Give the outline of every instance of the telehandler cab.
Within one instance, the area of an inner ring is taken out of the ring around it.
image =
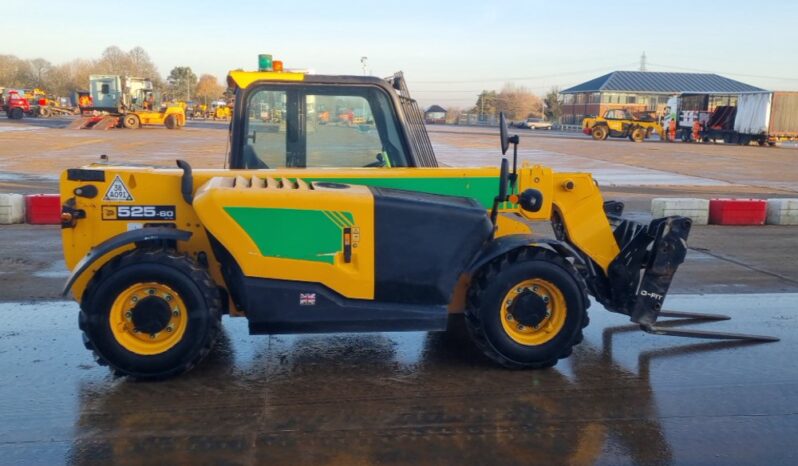
[[[588,173],[558,173],[544,166],[516,165],[518,137],[509,135],[502,115],[500,132],[502,154],[514,145],[513,167],[503,158],[499,168],[440,168],[437,163],[417,105],[410,97],[401,72],[386,80],[371,77],[325,76],[268,70],[254,72],[234,71],[227,77],[236,101],[230,132],[229,168],[194,170],[182,160],[176,169],[98,163],[65,171],[61,178],[63,248],[67,265],[73,271],[64,288],[80,303],[79,323],[86,347],[118,374],[147,379],[168,377],[189,370],[211,350],[219,332],[221,315],[246,316],[252,334],[445,330],[448,313],[464,312],[475,343],[494,361],[509,368],[545,368],[568,356],[581,339],[590,295],[610,311],[627,314],[647,332],[717,338],[768,338],[682,330],[655,326],[658,316],[696,316],[660,310],[674,273],[684,259],[691,220],[681,217],[660,218],[645,226],[621,218],[623,204],[603,200],[597,184]],[[551,221],[557,238],[534,237],[528,221]],[[336,115],[355,115],[360,123],[340,118]]]

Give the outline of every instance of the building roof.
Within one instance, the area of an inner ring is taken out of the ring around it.
[[[616,71],[561,91],[561,93],[568,94],[586,92],[618,91],[623,92],[678,93],[713,94],[732,94],[744,92],[754,92],[765,91],[760,88],[714,74],[631,71]]]
[[[427,109],[425,113],[446,113],[445,109],[438,105],[432,105]]]

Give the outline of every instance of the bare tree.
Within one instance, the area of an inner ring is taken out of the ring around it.
[[[517,86],[511,83],[507,83],[502,89],[497,97],[497,110],[504,113],[507,118],[511,120],[521,120],[530,117],[543,117],[543,103],[541,99],[523,86]]]
[[[30,63],[13,55],[0,55],[0,83],[7,87],[27,88],[35,86],[36,77],[36,73]]]
[[[45,87],[46,73],[52,68],[52,64],[48,61],[42,58],[35,58],[37,59],[30,60],[29,63],[31,70],[35,76],[36,82],[36,87]]]
[[[117,46],[109,46],[102,52],[101,56],[96,65],[96,72],[99,74],[112,74],[125,76],[130,75],[132,62],[128,54]]]
[[[544,99],[545,105],[545,115],[547,120],[552,121],[559,121],[559,119],[562,114],[562,110],[561,103],[559,99],[559,91],[557,87],[553,87],[546,95]]]
[[[202,99],[204,104],[206,104],[210,101],[221,97],[225,91],[225,87],[221,85],[215,76],[208,74],[204,74],[200,76],[198,83],[197,81],[195,94],[198,98]]]
[[[446,124],[456,124],[459,120],[460,116],[463,112],[462,108],[456,107],[451,107],[447,110],[446,119]]]

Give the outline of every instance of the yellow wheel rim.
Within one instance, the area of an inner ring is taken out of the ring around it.
[[[147,282],[134,284],[118,295],[112,305],[109,318],[110,328],[117,342],[129,351],[141,355],[154,355],[162,353],[174,347],[182,338],[185,332],[188,321],[187,309],[182,299],[176,292],[166,285],[154,282]],[[146,331],[136,328],[136,321],[140,319],[143,312],[158,312],[162,325],[157,325],[160,329],[151,327]],[[152,307],[158,310],[151,311]],[[149,309],[144,308],[149,305]]]
[[[552,283],[542,279],[530,279],[521,282],[512,287],[504,297],[500,310],[500,319],[505,332],[516,343],[529,346],[541,345],[553,339],[562,329],[566,320],[567,308],[564,297],[560,289]],[[516,298],[524,292],[532,292],[538,295],[546,304],[546,315],[537,326],[522,325],[514,319],[510,311],[512,303]]]

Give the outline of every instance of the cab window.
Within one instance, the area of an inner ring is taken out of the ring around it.
[[[269,85],[255,90],[249,95],[242,152],[244,168],[317,167],[374,167],[407,166],[407,156],[390,99],[382,90],[371,86],[329,87]]]
[[[248,165],[255,165],[247,168],[275,168],[285,166],[287,129],[284,117],[286,109],[286,91],[262,90],[253,95],[248,108],[246,141],[245,142],[245,156],[249,151]]]

